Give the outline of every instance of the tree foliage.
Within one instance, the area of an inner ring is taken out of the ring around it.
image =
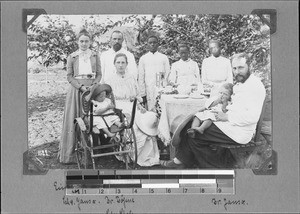
[[[131,44],[135,49],[130,49],[134,54],[137,62],[142,55],[147,52],[146,39],[150,34],[157,34],[160,38],[160,51],[167,55],[172,63],[179,59],[177,47],[181,43],[185,43],[189,45],[191,49],[191,58],[197,62],[200,68],[202,63],[203,59],[209,56],[208,47],[208,40],[215,38],[221,41],[222,49],[222,53],[225,57],[229,57],[238,52],[246,52],[251,55],[253,64],[253,69],[262,75],[264,79],[270,80],[270,41],[269,28],[262,22],[260,18],[254,15],[225,15],[211,14],[189,15],[167,14],[165,15],[157,15],[147,16],[131,15],[117,21],[112,21],[108,19],[104,22],[102,17],[98,15],[93,15],[86,18],[82,27],[87,29],[94,38],[93,49],[100,51],[108,49],[108,41],[99,41],[97,38],[118,26],[125,26],[129,24],[133,25],[138,34],[135,44]],[[28,39],[28,46],[29,50],[37,51],[28,59],[41,57],[45,66],[64,61],[68,55],[77,49],[76,37],[73,26],[62,16],[51,16],[45,15],[46,27],[34,22],[29,28]]]
[[[28,60],[33,59],[38,59],[40,63],[47,67],[51,65],[56,64],[62,61],[65,62],[68,55],[74,51],[77,47],[76,37],[75,33],[73,29],[74,26],[70,24],[68,20],[61,16],[53,16],[45,15],[43,17],[45,21],[43,24],[38,22],[34,22],[28,29],[27,38],[27,46],[30,52],[32,53],[28,56]]]
[[[168,14],[166,15],[153,15],[151,19],[146,20],[137,17],[133,17],[136,21],[136,27],[139,32],[137,49],[134,53],[137,60],[147,51],[146,38],[153,33],[160,37],[160,51],[168,56],[171,63],[179,60],[178,45],[182,43],[189,44],[191,51],[191,58],[196,61],[201,69],[203,59],[209,56],[208,47],[208,41],[211,39],[217,39],[221,42],[222,50],[222,55],[228,58],[235,53],[244,52],[248,53],[252,59],[252,69],[258,73],[262,77],[264,81],[270,82],[270,38],[269,29],[267,25],[263,23],[259,17],[255,15],[221,15],[211,14],[189,15]],[[159,18],[160,22],[154,20]]]

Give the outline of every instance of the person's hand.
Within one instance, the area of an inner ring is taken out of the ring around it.
[[[221,98],[221,102],[224,103],[228,102],[228,101],[230,98],[230,96],[223,94]]]
[[[136,97],[136,98],[139,103],[142,103],[143,101],[143,99],[139,96]]]
[[[225,113],[221,111],[212,111],[210,112],[214,113],[215,117],[217,121],[228,121],[228,115]]]
[[[135,98],[134,96],[130,96],[129,100],[131,101],[129,102],[132,102],[136,99]]]
[[[113,109],[115,107],[113,103],[110,103],[108,107],[111,109]]]
[[[196,132],[196,130],[192,127],[188,129],[187,132],[188,136],[191,138],[195,138]]]
[[[138,104],[137,107],[138,109],[142,114],[147,112],[147,110],[140,104]]]
[[[81,86],[80,90],[83,92],[87,91],[88,89],[89,88],[85,86]]]
[[[214,102],[217,104],[222,103],[222,95],[218,96],[218,97]]]

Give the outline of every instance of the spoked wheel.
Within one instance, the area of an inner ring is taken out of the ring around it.
[[[131,141],[130,141],[132,145],[133,149],[133,168],[136,168],[137,166],[137,160],[138,158],[137,151],[138,153],[137,148],[137,144],[136,137],[133,127],[129,130],[131,130]]]
[[[75,125],[75,151],[77,162],[78,168],[81,169],[87,169],[88,167],[88,152],[84,135],[77,122]]]
[[[131,152],[126,154],[128,158],[125,159],[128,160],[132,159],[131,160],[133,164],[133,168],[135,168],[137,164],[137,146],[135,133],[133,128],[129,129],[125,129],[123,135],[122,143],[123,147],[123,150],[130,150]],[[125,162],[127,165],[128,163],[127,161],[127,163]]]

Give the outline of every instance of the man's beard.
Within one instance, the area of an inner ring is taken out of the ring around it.
[[[113,45],[113,48],[115,52],[119,51],[121,49],[122,45],[118,43],[117,43]]]
[[[238,73],[235,77],[235,82],[238,82],[243,83],[249,78],[250,74],[249,70],[247,73],[243,75],[239,74]]]

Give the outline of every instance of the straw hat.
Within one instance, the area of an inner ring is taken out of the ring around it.
[[[171,145],[175,147],[177,147],[179,145],[181,138],[180,139],[180,134],[183,128],[187,125],[189,121],[191,121],[197,111],[188,115],[182,115],[184,114],[179,115],[172,121],[170,129],[170,132],[174,134],[173,135],[171,141]]]
[[[142,113],[139,111],[137,111],[136,114],[135,122],[138,128],[147,135],[152,136],[156,136],[158,133],[158,119],[155,113],[151,111],[148,111],[144,113]]]
[[[91,98],[93,99],[99,94],[103,91],[107,91],[107,93],[111,93],[112,89],[110,85],[106,84],[95,84],[92,88],[90,94],[91,92]]]

